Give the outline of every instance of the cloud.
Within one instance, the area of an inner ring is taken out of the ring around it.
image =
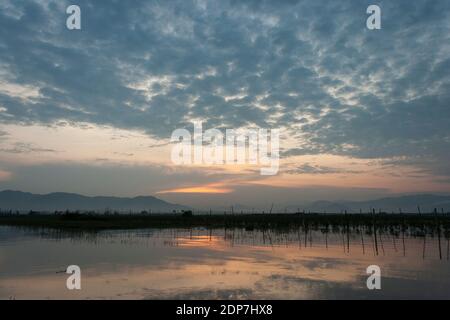
[[[164,190],[157,192],[158,194],[177,193],[190,193],[211,194],[221,194],[233,192],[233,189],[227,188],[225,187],[221,184],[215,183],[211,183],[213,184],[208,184],[200,186],[189,187],[172,189],[170,190]]]
[[[46,193],[61,190],[80,194],[130,196],[155,194],[160,191],[178,188],[217,183],[226,179],[230,179],[229,175],[201,170],[188,170],[162,165],[150,165],[124,164],[112,161],[106,158],[99,158],[89,163],[78,163],[68,161],[64,163],[50,163],[29,165],[13,164],[4,164],[0,163],[0,167],[14,175],[14,179],[0,184],[0,189],[10,189],[21,190],[38,193]]]
[[[362,158],[427,158],[431,160],[415,163],[435,174],[450,175],[444,166],[450,156],[450,108],[450,47],[449,2],[444,0],[428,1],[379,1],[382,11],[382,30],[370,31],[365,28],[366,10],[371,1],[284,1],[280,4],[269,1],[186,1],[152,2],[136,0],[132,6],[120,1],[108,2],[79,0],[83,21],[81,31],[69,31],[65,27],[67,1],[18,1],[4,0],[0,12],[0,79],[6,90],[0,90],[0,122],[28,125],[33,123],[52,124],[62,121],[84,122],[145,131],[148,135],[166,140],[174,129],[186,126],[193,119],[204,119],[205,127],[234,128],[243,126],[284,127],[295,141],[293,145],[285,148],[283,155],[327,153]]]
[[[16,142],[12,148],[0,148],[0,152],[10,153],[17,154],[39,153],[51,153],[58,152],[58,151],[51,149],[38,147],[30,143],[28,143]]]
[[[291,174],[327,174],[348,173],[360,173],[360,171],[343,169],[341,168],[335,168],[326,166],[316,165],[312,165],[308,163],[306,163],[294,169],[292,169],[286,170],[286,173]]]
[[[9,134],[5,131],[0,130],[0,142],[6,140],[8,138]]]
[[[0,181],[7,181],[12,177],[12,173],[8,171],[0,170]]]

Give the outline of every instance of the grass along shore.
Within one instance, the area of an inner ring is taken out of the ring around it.
[[[12,226],[65,229],[85,230],[89,231],[115,229],[169,228],[208,228],[212,229],[225,228],[243,228],[247,230],[264,230],[271,229],[290,230],[294,229],[332,231],[346,230],[350,231],[359,230],[362,226],[367,233],[376,232],[397,233],[406,232],[410,234],[427,234],[450,237],[450,214],[444,214],[316,214],[306,214],[302,213],[292,214],[277,213],[267,214],[197,214],[107,214],[79,213],[63,213],[61,214],[0,214],[0,226]]]

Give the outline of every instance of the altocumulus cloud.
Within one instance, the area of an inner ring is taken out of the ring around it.
[[[0,74],[3,87],[28,89],[19,94],[0,89],[0,121],[4,123],[51,124],[64,120],[143,130],[152,137],[167,138],[174,129],[187,125],[193,119],[202,119],[207,126],[236,128],[243,126],[283,127],[297,142],[284,151],[285,155],[326,153],[363,158],[392,158],[397,163],[413,163],[435,173],[450,175],[450,169],[445,165],[450,155],[450,44],[450,4],[447,0],[377,1],[382,9],[382,30],[370,31],[365,28],[366,7],[374,1],[179,1],[75,1],[82,8],[82,31],[69,31],[65,27],[67,1],[5,0],[0,3]]]

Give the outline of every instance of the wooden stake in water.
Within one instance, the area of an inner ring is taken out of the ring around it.
[[[426,231],[424,231],[424,235],[423,248],[423,259],[425,259],[426,243]]]
[[[378,246],[377,235],[375,219],[375,210],[374,208],[372,213],[373,217],[373,228],[375,244],[376,254],[378,257]]]
[[[345,210],[346,224],[346,230],[347,246],[347,251],[349,254],[349,224],[347,214],[347,210]]]
[[[441,243],[441,230],[440,223],[437,216],[437,210],[435,207],[435,215],[437,230],[438,236],[438,240],[439,256],[440,260],[442,260]]]
[[[365,248],[363,235],[363,231],[362,229],[364,228],[363,225],[360,231],[361,235],[361,240],[363,252],[363,255],[365,255]]]
[[[450,245],[450,241],[447,237],[447,260],[449,260]]]
[[[403,256],[406,256],[405,240],[405,233],[404,218],[402,221],[402,234],[403,250]]]
[[[396,237],[393,233],[392,237],[393,241],[393,244],[395,252],[397,252],[396,239]]]

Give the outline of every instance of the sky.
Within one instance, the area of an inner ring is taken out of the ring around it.
[[[300,201],[325,200],[359,200],[409,193],[450,193],[450,2],[446,0],[386,1],[365,0],[319,1],[226,1],[118,1],[2,0],[0,4],[0,189],[12,189],[37,193],[72,192],[88,195],[136,196],[153,195],[169,201],[197,207],[240,205],[245,206],[294,205]],[[280,152],[279,169],[276,175],[263,176],[255,165],[175,165],[171,158],[173,130],[185,128],[192,132],[194,121],[202,121],[204,129],[266,128],[280,130]],[[77,4],[81,10],[81,31],[66,28],[67,6]],[[372,4],[381,7],[381,30],[368,30],[366,8]]]

